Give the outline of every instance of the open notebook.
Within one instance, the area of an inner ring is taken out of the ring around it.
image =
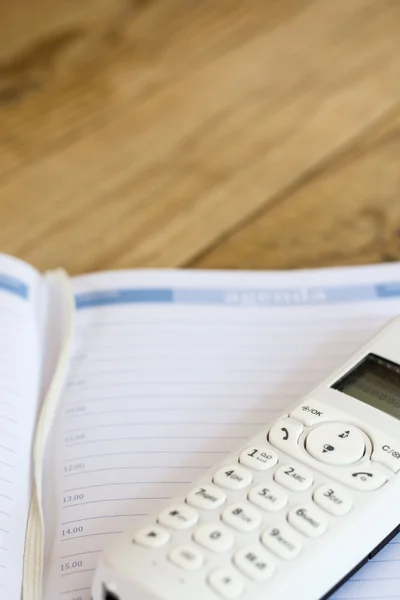
[[[33,498],[25,556],[25,600],[32,600],[37,590],[30,579],[40,576],[40,507],[34,505],[43,498],[45,545],[42,600],[89,600],[92,575],[100,553],[112,537],[200,475],[202,471],[234,449],[286,406],[319,382],[372,335],[388,319],[400,313],[400,265],[291,272],[246,273],[238,272],[148,271],[112,272],[76,277],[71,282],[75,309],[68,310],[68,287],[58,283],[57,277],[43,277],[25,263],[0,255],[0,571],[0,598],[20,599],[23,571],[25,538],[30,504]],[[336,594],[335,599],[392,600],[400,597],[400,539],[396,539]],[[64,343],[71,331],[74,316],[72,348]],[[33,495],[33,471],[40,489]],[[32,447],[36,436],[36,465],[32,459]]]

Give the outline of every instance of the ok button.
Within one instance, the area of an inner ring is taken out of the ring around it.
[[[306,439],[306,449],[309,454],[318,460],[324,463],[334,465],[349,465],[357,462],[364,456],[365,450],[365,442],[362,432],[357,428],[345,423],[336,422],[322,424],[314,428],[308,435]]]

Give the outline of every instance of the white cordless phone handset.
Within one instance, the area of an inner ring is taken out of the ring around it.
[[[193,484],[178,497],[168,502],[164,509],[143,519],[140,525],[118,537],[101,557],[93,584],[93,600],[205,600],[230,599],[257,600],[290,600],[297,597],[306,600],[321,600],[330,594],[399,530],[400,514],[400,317],[390,323],[347,363],[279,419],[263,428],[260,433]]]

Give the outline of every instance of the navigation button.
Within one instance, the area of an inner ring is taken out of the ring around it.
[[[276,448],[285,452],[297,445],[301,434],[303,431],[303,425],[288,419],[286,419],[279,422],[272,427],[268,434],[268,440],[270,444]]]
[[[306,449],[309,454],[321,462],[332,465],[349,465],[357,462],[364,456],[365,450],[365,441],[362,432],[357,428],[348,424],[339,422],[322,424],[314,428],[308,435],[306,439]]]
[[[309,427],[328,421],[337,421],[342,420],[345,416],[344,414],[331,408],[332,407],[323,404],[310,398],[310,399],[303,402],[290,413],[290,418],[300,422],[306,426]]]

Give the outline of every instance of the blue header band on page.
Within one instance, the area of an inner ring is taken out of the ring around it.
[[[379,300],[377,299],[400,297],[400,282],[390,282],[378,284],[314,287],[275,289],[238,290],[232,289],[223,290],[217,289],[195,289],[181,288],[171,289],[165,288],[125,289],[109,290],[83,293],[76,295],[76,307],[81,309],[119,304],[167,304],[190,305],[233,306],[275,306],[279,307],[317,305]]]
[[[15,295],[23,299],[28,299],[29,289],[27,285],[23,282],[13,277],[3,273],[0,273],[0,290],[3,290]]]

